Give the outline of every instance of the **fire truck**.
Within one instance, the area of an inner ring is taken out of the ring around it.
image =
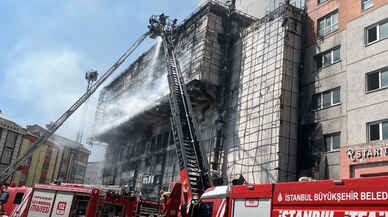
[[[97,186],[87,185],[65,184],[38,184],[31,188],[22,187],[16,188],[10,187],[1,194],[0,199],[2,199],[4,215],[12,217],[137,217],[155,217],[159,214],[160,204],[157,202],[142,200],[139,196],[132,195],[123,188],[119,186]]]
[[[180,183],[175,183],[170,195],[164,205],[163,216],[170,217],[187,217],[191,216],[206,217],[339,217],[388,217],[388,177],[354,179],[298,182],[271,184],[250,184],[226,186],[213,186],[212,176],[209,169],[208,163],[200,145],[197,125],[193,117],[191,103],[185,87],[179,65],[174,53],[174,33],[176,20],[170,21],[166,15],[162,14],[158,16],[152,16],[149,21],[149,27],[152,38],[161,37],[162,39],[168,74],[168,79],[170,90],[170,106],[172,115],[171,122],[172,130],[180,167]]]
[[[377,177],[373,178],[367,178],[336,180],[280,183],[276,184],[265,184],[226,186],[219,186],[210,189],[203,194],[200,201],[197,216],[206,217],[254,217],[258,216],[277,217],[388,217],[388,177]]]

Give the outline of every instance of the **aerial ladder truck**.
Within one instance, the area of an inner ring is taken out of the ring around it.
[[[172,212],[172,216],[176,215],[177,203],[180,199],[179,209],[182,216],[189,216],[193,215],[199,202],[201,196],[208,188],[212,186],[212,182],[210,175],[209,165],[207,159],[202,150],[199,138],[197,123],[194,117],[190,97],[187,92],[182,73],[177,59],[174,52],[175,34],[177,20],[170,20],[166,15],[162,14],[158,16],[152,16],[149,21],[150,37],[152,38],[161,37],[164,51],[165,59],[167,66],[167,74],[170,93],[169,98],[171,114],[171,125],[173,137],[180,169],[180,184],[175,184],[172,194],[181,198],[174,198],[175,207],[167,207],[166,213]]]
[[[112,75],[150,34],[150,32],[146,32],[126,50],[112,66],[95,82],[89,85],[86,92],[65,112],[54,122],[50,123],[46,132],[41,135],[29,148],[25,153],[0,173],[0,185],[1,189],[0,200],[0,215],[16,217],[53,217],[57,216],[66,217],[74,217],[78,213],[71,213],[71,210],[80,212],[78,216],[89,217],[102,216],[113,217],[117,214],[107,215],[103,214],[100,209],[105,204],[114,204],[122,210],[120,216],[124,217],[147,216],[156,216],[159,211],[159,203],[142,200],[137,195],[132,195],[124,189],[120,194],[114,193],[112,194],[110,186],[92,186],[64,184],[48,185],[37,185],[33,188],[23,187],[12,187],[7,188],[7,181],[41,145],[45,143],[56,131],[81,105],[85,103],[88,99],[98,88],[107,79]],[[77,197],[89,198],[85,201],[81,202],[73,199]],[[86,202],[87,206],[82,213],[77,207],[84,206]]]

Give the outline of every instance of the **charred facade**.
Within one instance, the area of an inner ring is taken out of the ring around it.
[[[213,2],[209,2],[197,10],[177,28],[175,52],[179,62],[192,103],[194,112],[199,125],[201,144],[207,155],[212,171],[222,177],[219,181],[224,184],[241,175],[250,183],[270,183],[295,180],[297,171],[296,167],[298,99],[298,74],[300,67],[303,11],[290,5],[284,5],[260,19],[248,16],[228,6]],[[131,189],[149,199],[158,199],[160,190],[167,190],[171,182],[179,180],[179,168],[170,128],[170,110],[168,100],[168,87],[163,50],[158,43],[140,57],[116,79],[102,90],[96,113],[96,128],[95,139],[108,144],[104,163],[103,184],[128,185]]]

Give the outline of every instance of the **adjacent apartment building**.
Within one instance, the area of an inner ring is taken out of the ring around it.
[[[17,124],[7,117],[0,111],[0,172],[6,168],[17,159],[22,141],[23,136],[26,134],[26,130],[22,127]]]
[[[61,158],[61,153],[60,149],[51,142],[47,141],[39,147],[32,155],[31,157],[27,159],[15,174],[13,180],[17,185],[22,186],[20,185],[32,186],[37,183],[43,183],[41,184],[49,183],[53,182],[57,177],[58,171],[58,166],[60,162]],[[19,156],[23,155],[27,151],[31,144],[35,142],[38,138],[38,135],[32,133],[27,130],[27,133],[24,135],[22,144],[20,150]]]
[[[56,180],[68,183],[77,183],[81,184],[84,183],[86,169],[90,151],[83,147],[83,145],[79,143],[55,134],[54,134],[43,144],[42,144],[15,174],[13,180],[16,184],[21,185],[32,186],[37,183],[44,184],[50,183]],[[46,132],[46,129],[38,125],[27,126],[26,133],[24,137],[19,156],[23,154],[28,150],[29,146],[37,140],[39,136]]]
[[[304,68],[300,78],[301,93],[300,108],[300,134],[299,141],[301,145],[299,155],[302,160],[300,166],[301,173],[318,179],[362,177],[388,175],[388,58],[388,26],[388,0],[307,0],[306,7],[308,18],[306,25],[306,48],[304,52]]]

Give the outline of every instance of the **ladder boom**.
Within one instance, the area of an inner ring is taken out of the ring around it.
[[[202,153],[197,125],[193,115],[192,107],[189,95],[188,95],[179,64],[174,52],[174,40],[173,33],[175,29],[176,20],[171,23],[163,13],[162,15],[151,17],[149,26],[152,38],[159,36],[162,38],[165,58],[167,66],[170,94],[169,98],[172,118],[171,119],[171,126],[173,133],[178,158],[181,169],[180,174],[183,191],[188,193],[185,200],[185,205],[196,204],[199,202],[200,197],[205,190],[212,185],[209,175],[209,168],[206,157]]]
[[[50,136],[54,134],[59,127],[62,126],[65,121],[86,101],[98,88],[110,75],[112,75],[115,70],[120,67],[120,66],[133,52],[144,40],[150,33],[148,32],[144,34],[128,48],[125,52],[99,79],[65,112],[53,123],[52,123],[47,131],[35,141],[25,153],[9,166],[2,171],[0,175],[0,183],[5,183],[8,178],[22,165],[24,161],[30,157],[36,149],[40,147]]]

